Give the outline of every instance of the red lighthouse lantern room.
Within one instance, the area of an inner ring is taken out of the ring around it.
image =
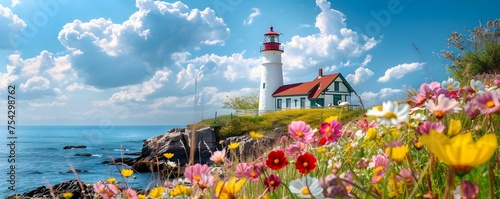
[[[279,40],[279,33],[274,32],[273,28],[271,25],[269,32],[268,31],[265,35],[264,33],[264,43],[262,49],[261,47],[261,51],[275,50],[283,52],[283,48],[280,43]]]

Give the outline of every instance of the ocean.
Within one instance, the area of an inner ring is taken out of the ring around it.
[[[7,139],[7,133],[1,139],[0,156],[3,160],[0,160],[0,197],[17,193],[23,193],[41,186],[45,186],[47,181],[51,186],[67,180],[76,179],[75,174],[70,171],[70,165],[76,169],[84,171],[79,174],[80,179],[87,184],[113,177],[122,182],[119,171],[115,165],[107,165],[101,163],[111,158],[128,157],[134,158],[137,156],[124,155],[124,153],[141,152],[143,140],[162,134],[173,128],[183,128],[183,124],[178,126],[16,126],[15,153],[15,163],[11,164],[13,159],[8,157],[12,152],[11,148],[13,139]],[[135,179],[129,178],[128,182],[132,187],[145,188],[151,183],[156,176],[151,173],[135,174]],[[8,179],[15,177],[15,191],[8,190],[12,183]],[[66,146],[76,146],[83,145],[88,148],[62,149]],[[88,152],[93,156],[74,156]],[[15,168],[11,169],[12,164]]]

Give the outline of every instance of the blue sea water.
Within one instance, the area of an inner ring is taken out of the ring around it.
[[[128,157],[134,158],[137,156],[128,156],[123,153],[141,152],[143,140],[162,134],[173,128],[180,128],[185,126],[178,126],[17,126],[15,144],[15,185],[16,191],[11,191],[7,188],[12,185],[7,181],[13,175],[9,175],[11,165],[8,161],[10,150],[8,143],[13,140],[8,140],[6,134],[1,138],[0,153],[0,197],[17,193],[22,193],[47,184],[54,185],[70,179],[76,179],[75,174],[70,172],[70,165],[76,169],[88,171],[78,174],[81,180],[88,184],[114,176],[118,181],[122,181],[119,171],[115,165],[106,165],[101,163],[111,158]],[[144,174],[134,174],[137,179],[127,179],[133,187],[146,188],[154,179],[156,174],[146,173]],[[74,149],[62,149],[69,145],[84,145],[88,148]],[[91,153],[92,157],[74,156],[78,153]]]

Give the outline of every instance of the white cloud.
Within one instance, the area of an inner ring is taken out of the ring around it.
[[[354,74],[349,74],[346,76],[346,80],[350,83],[354,85],[357,85],[365,81],[370,77],[374,75],[374,74],[370,69],[362,67],[360,67],[356,69]]]
[[[365,67],[369,63],[371,62],[372,57],[369,53],[365,58],[361,65],[361,67]]]
[[[383,88],[378,92],[376,93],[371,91],[367,91],[360,94],[360,96],[364,103],[365,107],[365,108],[369,108],[373,106],[382,104],[382,102],[389,101],[401,100],[402,99],[404,94],[405,94],[404,90],[395,88]]]
[[[380,42],[374,38],[370,38],[348,28],[346,22],[346,16],[340,11],[332,9],[330,3],[325,0],[317,0],[316,3],[321,11],[316,17],[315,27],[319,30],[319,33],[305,36],[292,36],[290,41],[283,44],[286,53],[283,54],[284,65],[287,66],[284,70],[299,76],[306,70],[312,68],[325,67],[325,65],[331,66],[330,68],[336,69],[340,66],[350,63],[350,59],[355,59],[361,56]]]
[[[50,88],[50,81],[47,79],[43,77],[39,76],[36,76],[29,78],[25,83],[21,83],[20,85],[21,91],[25,92],[29,91],[38,90],[46,90]]]
[[[263,13],[261,13],[259,8],[252,8],[251,10],[253,11],[243,22],[244,25],[251,25],[253,23],[253,19],[256,17],[261,15]]]
[[[170,67],[172,63],[171,56],[176,53],[197,48],[203,45],[223,45],[224,40],[229,37],[230,32],[223,20],[215,15],[214,10],[207,8],[203,10],[191,9],[180,1],[173,3],[149,0],[136,0],[136,6],[138,10],[130,16],[128,20],[120,24],[113,23],[110,19],[93,19],[87,22],[83,22],[77,19],[65,25],[59,33],[58,38],[62,45],[74,53],[70,58],[73,69],[78,72],[78,77],[82,78],[85,84],[94,86],[98,88],[112,88],[137,84],[154,75],[156,70],[160,70],[164,67]],[[178,68],[172,67],[168,68],[176,74]],[[164,24],[176,24],[175,26]]]
[[[21,3],[20,0],[12,0],[11,7],[13,8],[20,4]]]
[[[164,86],[163,82],[168,81],[168,76],[172,73],[166,68],[155,72],[155,75],[147,81],[140,84],[125,87],[125,89],[115,93],[105,102],[97,102],[98,105],[106,105],[123,102],[132,101],[145,101],[146,97],[156,92],[160,88]]]
[[[62,106],[66,104],[65,102],[59,102],[56,101],[52,102],[44,103],[28,102],[28,103],[30,107],[39,108],[43,107],[47,107]]]
[[[16,43],[16,41],[15,41],[22,31],[26,26],[26,23],[10,10],[11,9],[7,7],[3,7],[0,3],[0,49],[5,49],[12,50],[17,48]]]
[[[386,70],[384,76],[381,77],[377,80],[380,82],[386,82],[392,79],[399,79],[403,77],[407,74],[415,71],[420,70],[425,63],[414,62],[412,63],[406,63],[397,65]]]

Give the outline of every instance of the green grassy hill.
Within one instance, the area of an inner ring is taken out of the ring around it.
[[[358,109],[353,109],[349,110],[345,109],[334,108],[332,109],[309,109],[289,110],[285,110],[268,113],[257,116],[244,116],[226,115],[218,116],[214,121],[214,118],[201,121],[194,125],[197,128],[201,128],[213,125],[219,125],[222,127],[221,131],[221,135],[226,136],[233,136],[242,135],[248,133],[249,131],[270,132],[275,128],[282,127],[286,127],[292,121],[296,121],[300,120],[305,122],[313,128],[318,128],[321,122],[331,116],[338,116],[341,123],[347,123],[356,119],[361,119],[366,110]]]

